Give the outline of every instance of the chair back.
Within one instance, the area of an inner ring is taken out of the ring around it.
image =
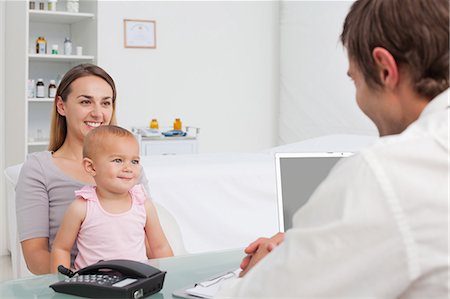
[[[153,201],[153,203],[157,211],[158,216],[163,230],[171,246],[173,252],[175,256],[184,255],[188,253],[185,248],[181,231],[179,226],[176,220],[170,212],[165,208],[157,202]]]
[[[11,166],[5,169],[4,173],[6,180],[6,192],[7,200],[6,204],[7,214],[7,228],[8,236],[7,247],[11,254],[12,278],[15,279],[32,276],[34,275],[27,268],[23,255],[21,246],[18,237],[16,214],[15,195],[15,189],[22,165],[21,163],[17,165]]]

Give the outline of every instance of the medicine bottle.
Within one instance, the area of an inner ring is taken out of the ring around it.
[[[29,3],[29,9],[31,10],[35,10],[36,8],[36,4],[34,0],[30,0]]]
[[[48,0],[47,5],[48,3],[48,11],[56,11],[56,4],[57,0]]]
[[[64,54],[67,55],[71,55],[72,53],[72,43],[69,37],[66,37],[64,43]]]
[[[37,81],[36,86],[36,98],[43,98],[45,97],[44,90],[44,84],[43,79],[39,78]]]
[[[35,98],[35,88],[36,90],[35,80],[33,79],[29,79],[28,82],[28,98]]]
[[[182,128],[182,123],[180,119],[181,118],[176,118],[173,124],[173,129],[176,130],[181,130]]]
[[[56,44],[54,45],[52,45],[52,50],[51,54],[58,54],[58,45]]]
[[[46,0],[41,0],[39,3],[39,10],[44,10],[44,1]]]
[[[78,13],[79,11],[79,0],[67,0],[66,4],[66,8],[67,12]]]
[[[36,53],[39,54],[46,54],[47,52],[47,42],[45,38],[41,36],[36,40]]]
[[[150,128],[153,129],[159,129],[159,125],[157,119],[152,119],[150,123]]]
[[[55,80],[50,80],[48,90],[48,97],[51,98],[55,98],[57,87],[56,89],[56,84]]]

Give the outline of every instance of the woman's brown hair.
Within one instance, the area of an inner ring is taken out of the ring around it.
[[[400,68],[404,67],[411,77],[416,93],[431,100],[449,87],[449,0],[360,0],[355,2],[345,20],[341,37],[341,41],[348,51],[349,56],[356,64],[361,71],[368,85],[372,88],[377,88],[381,86],[381,81],[377,74],[377,69],[372,54],[375,47],[382,47],[389,51],[396,61]]]
[[[108,73],[98,66],[91,64],[81,64],[74,67],[67,72],[62,79],[57,89],[54,101],[51,124],[50,131],[50,140],[48,150],[51,151],[56,151],[61,147],[65,140],[67,133],[67,125],[66,118],[58,113],[57,106],[57,98],[60,96],[63,102],[67,101],[68,96],[71,92],[71,86],[72,82],[79,78],[89,76],[96,76],[106,81],[111,87],[113,92],[112,105],[112,115],[110,124],[116,125],[115,107],[116,109],[116,88],[113,80]]]

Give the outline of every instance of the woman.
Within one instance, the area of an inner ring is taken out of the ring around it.
[[[102,125],[115,124],[116,90],[113,79],[100,67],[90,64],[83,64],[75,67],[67,72],[57,89],[53,110],[50,136],[49,151],[30,154],[21,171],[16,189],[16,201],[19,238],[27,266],[32,273],[37,274],[50,273],[50,255],[51,247],[65,211],[74,198],[74,191],[80,189],[85,185],[95,185],[94,179],[82,169],[82,149],[84,136],[92,129]],[[141,174],[140,183],[147,185],[145,174]],[[76,252],[76,248],[72,248],[72,262]]]

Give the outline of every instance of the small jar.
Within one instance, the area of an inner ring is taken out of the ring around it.
[[[173,129],[176,130],[180,130],[181,132],[182,128],[182,123],[180,119],[181,118],[176,118],[173,125]]]
[[[51,54],[58,54],[58,45],[56,44],[54,45],[52,45],[52,50]]]
[[[157,119],[152,119],[150,123],[150,128],[153,129],[157,129],[155,130],[159,129],[159,125]]]
[[[76,13],[80,12],[79,11],[79,1],[77,0],[67,0],[66,6],[67,10],[67,12]]]
[[[36,2],[34,0],[30,0],[29,3],[29,9],[31,10],[35,10],[36,8]]]
[[[45,9],[44,6],[44,0],[40,0],[42,1],[39,1],[39,10],[44,10]]]

